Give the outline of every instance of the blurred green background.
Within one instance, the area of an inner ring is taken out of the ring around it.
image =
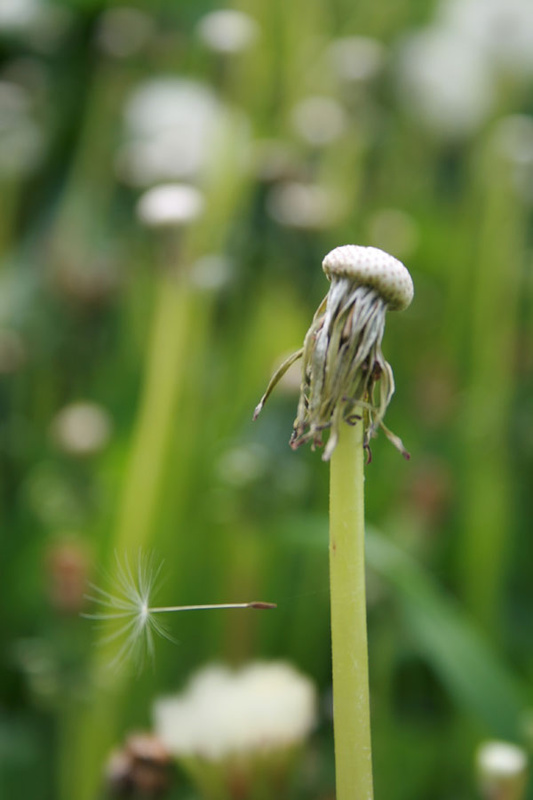
[[[533,564],[531,533],[533,442],[532,387],[533,11],[529,3],[317,0],[243,0],[233,6],[250,17],[233,31],[206,24],[204,15],[220,7],[201,0],[172,0],[124,5],[93,0],[0,0],[0,609],[0,791],[2,798],[90,799],[102,795],[100,777],[106,757],[130,730],[149,728],[153,699],[181,687],[194,670],[211,661],[288,660],[315,680],[323,699],[319,724],[291,798],[333,798],[327,543],[328,469],[317,453],[287,447],[299,391],[297,374],[287,377],[254,425],[251,415],[277,363],[300,344],[327,286],[320,262],[329,249],[346,242],[381,247],[405,262],[415,282],[415,300],[406,314],[389,314],[383,348],[398,384],[386,423],[401,436],[412,456],[406,463],[382,436],[376,439],[367,473],[369,636],[376,796],[388,800],[458,800],[475,797],[474,752],[481,741],[497,737],[531,747]],[[277,612],[178,614],[168,625],[178,642],[158,641],[154,665],[108,686],[101,678],[100,632],[79,613],[91,609],[83,594],[125,553],[134,560],[139,552],[155,553],[164,563],[157,603],[184,604],[264,599],[278,602]],[[137,201],[148,188],[179,180],[201,190],[206,207],[193,223],[179,228],[142,217]],[[185,776],[179,773],[169,797],[196,798]]]

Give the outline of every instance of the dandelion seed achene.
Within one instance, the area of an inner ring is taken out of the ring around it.
[[[141,666],[146,653],[152,661],[154,657],[154,635],[160,636],[176,643],[174,639],[155,615],[183,611],[239,609],[275,609],[277,604],[260,601],[237,603],[191,605],[183,606],[150,606],[150,599],[156,587],[163,566],[162,562],[157,565],[152,557],[139,556],[136,570],[133,570],[128,559],[124,557],[123,563],[116,555],[116,568],[114,580],[108,574],[104,576],[109,585],[115,582],[117,586],[117,593],[112,593],[93,583],[89,584],[93,594],[85,595],[87,599],[104,609],[96,613],[82,613],[83,617],[100,623],[104,625],[109,624],[114,629],[99,641],[104,647],[122,639],[118,652],[111,661],[109,666],[116,668],[123,662],[137,657]]]

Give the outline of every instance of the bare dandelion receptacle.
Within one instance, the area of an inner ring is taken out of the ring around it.
[[[411,303],[414,293],[411,275],[400,261],[378,248],[353,245],[344,245],[334,249],[323,259],[323,269],[331,284],[329,292],[318,308],[301,349],[284,362],[273,377],[255,413],[255,419],[269,395],[286,370],[298,358],[302,358],[302,381],[298,410],[290,443],[294,449],[310,441],[313,447],[323,446],[323,431],[330,431],[322,459],[329,460],[338,440],[339,426],[343,423],[354,425],[362,421],[365,433],[364,442],[367,449],[371,438],[380,426],[395,446],[408,458],[407,452],[400,439],[384,426],[383,419],[394,391],[393,371],[381,352],[386,310],[404,310]]]

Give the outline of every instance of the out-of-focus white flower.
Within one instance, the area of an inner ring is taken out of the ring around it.
[[[199,37],[205,45],[215,52],[227,55],[239,53],[251,47],[259,37],[261,31],[256,21],[247,14],[237,10],[229,9],[222,9],[208,14],[201,19],[198,28]]]
[[[16,177],[30,173],[38,163],[43,152],[44,136],[41,128],[33,118],[31,108],[31,99],[29,94],[23,87],[5,80],[0,82],[0,177],[9,178]]]
[[[239,487],[247,486],[264,476],[268,466],[268,451],[262,446],[256,443],[245,446],[235,447],[222,454],[217,463],[217,471],[222,481],[232,486]]]
[[[400,259],[406,259],[415,251],[419,236],[417,226],[413,218],[403,210],[392,208],[383,208],[375,212],[370,218],[368,227],[369,233],[369,244],[389,252],[393,252]]]
[[[158,700],[154,706],[155,730],[169,751],[178,757],[194,756],[214,761],[218,761],[235,756],[274,751],[297,745],[305,740],[316,724],[317,704],[316,690],[311,680],[297,671],[289,664],[283,662],[263,663],[258,662],[235,672],[221,666],[211,666],[197,673],[182,694]]]
[[[531,165],[533,161],[533,117],[521,114],[506,116],[499,120],[493,131],[493,142],[499,150],[500,154],[506,157],[509,161],[518,165]]]
[[[139,219],[145,226],[153,228],[180,228],[188,225],[195,221],[203,212],[205,205],[203,195],[194,187],[184,184],[166,184],[147,190],[141,197],[137,205],[137,215]]]
[[[382,69],[385,59],[385,46],[377,40],[372,38],[359,36],[350,36],[334,40],[327,49],[327,57],[335,73],[340,80],[349,83],[356,84],[366,82],[373,79]]]
[[[133,186],[144,187],[161,181],[194,179],[202,172],[212,151],[224,112],[223,108],[211,90],[200,82],[169,77],[160,77],[143,82],[132,92],[125,106],[125,141],[118,154],[116,165],[120,177]]]
[[[327,145],[339,139],[346,129],[346,115],[340,103],[332,97],[322,96],[312,96],[305,99],[296,104],[291,113],[291,120],[293,128],[300,138],[312,145],[318,147]]]
[[[497,65],[515,74],[528,76],[533,73],[533,3],[529,0],[443,0],[438,11],[438,20],[452,31],[466,38],[474,45],[482,48]]]
[[[254,142],[253,152],[251,154],[251,170],[258,180],[267,183],[275,183],[279,181],[295,178],[299,168],[298,161],[298,155],[294,147],[283,141],[274,139],[259,139]]]
[[[275,186],[270,190],[267,200],[267,209],[271,217],[277,222],[282,225],[299,229],[323,229],[337,222],[342,213],[342,205],[340,196],[320,185],[295,182],[284,182]]]
[[[199,259],[190,267],[189,274],[189,281],[197,288],[209,292],[223,289],[231,280],[233,276],[233,265],[231,261],[223,255],[214,253],[204,256]]]
[[[16,372],[26,363],[27,357],[27,349],[21,337],[16,331],[4,328],[0,328],[0,375],[12,374]]]
[[[521,800],[524,793],[528,761],[526,753],[523,749],[513,744],[502,741],[488,741],[479,746],[476,756],[476,764],[481,794],[487,800],[499,799],[497,800]]]
[[[102,407],[96,404],[88,402],[78,402],[69,405],[62,409],[53,420],[51,427],[52,438],[57,447],[67,454],[78,457],[85,457],[93,455],[102,451],[109,441],[112,431],[112,423],[108,412]]]
[[[492,132],[492,145],[498,156],[505,159],[510,166],[515,190],[520,198],[525,202],[529,204],[533,203],[533,118],[525,115],[516,114],[505,117],[497,122]]]
[[[17,31],[25,28],[33,23],[39,16],[43,7],[41,0],[0,0],[0,30],[13,31]]]
[[[48,53],[56,46],[58,41],[64,34],[72,20],[73,12],[64,5],[44,0],[0,0],[0,34],[20,38],[29,43],[31,47],[42,53]]]
[[[407,108],[426,126],[441,138],[454,138],[467,135],[475,131],[488,116],[493,105],[493,75],[489,59],[484,51],[472,41],[447,29],[438,27],[429,27],[408,37],[400,48],[397,69],[400,97]]]
[[[110,8],[103,12],[100,18],[97,33],[97,42],[102,51],[115,58],[126,58],[141,52],[150,41],[154,31],[154,24],[152,18],[147,14],[138,9],[122,6],[123,7]]]

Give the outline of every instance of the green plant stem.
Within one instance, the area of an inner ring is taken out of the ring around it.
[[[492,638],[501,627],[506,575],[515,527],[513,494],[515,481],[511,448],[513,401],[516,390],[516,362],[519,310],[525,240],[525,209],[515,190],[512,169],[498,150],[496,141],[490,140],[477,165],[477,248],[470,291],[466,298],[469,323],[467,345],[470,359],[467,390],[464,394],[464,414],[461,418],[464,460],[464,471],[462,480],[464,532],[461,538],[461,592],[469,612]]]
[[[342,426],[337,446],[331,458],[330,509],[330,569],[334,723],[337,800],[371,800],[373,796],[370,723],[365,577],[364,534],[364,457],[362,437],[363,432],[361,424],[354,427]]]
[[[179,390],[184,374],[184,363],[194,325],[194,301],[187,283],[164,277],[160,281],[150,345],[147,356],[146,373],[143,394],[133,435],[131,452],[124,483],[114,547],[119,553],[126,549],[134,553],[148,545],[156,518],[161,486],[168,452],[177,423],[175,415]]]
[[[156,528],[157,515],[168,454],[176,424],[176,409],[185,370],[186,352],[190,345],[189,338],[194,327],[195,298],[185,281],[163,276],[159,281],[151,336],[146,357],[145,380],[137,420],[133,434],[130,457],[126,467],[123,492],[119,504],[117,525],[110,549],[135,555],[152,544]],[[70,772],[76,775],[76,784],[63,796],[79,800],[93,800],[101,777],[102,765],[113,743],[118,738],[121,718],[129,684],[128,673],[110,674],[109,664],[116,653],[116,642],[97,649],[92,669],[93,683],[100,689],[80,715],[77,735],[65,750],[66,762],[76,761],[78,768]]]

